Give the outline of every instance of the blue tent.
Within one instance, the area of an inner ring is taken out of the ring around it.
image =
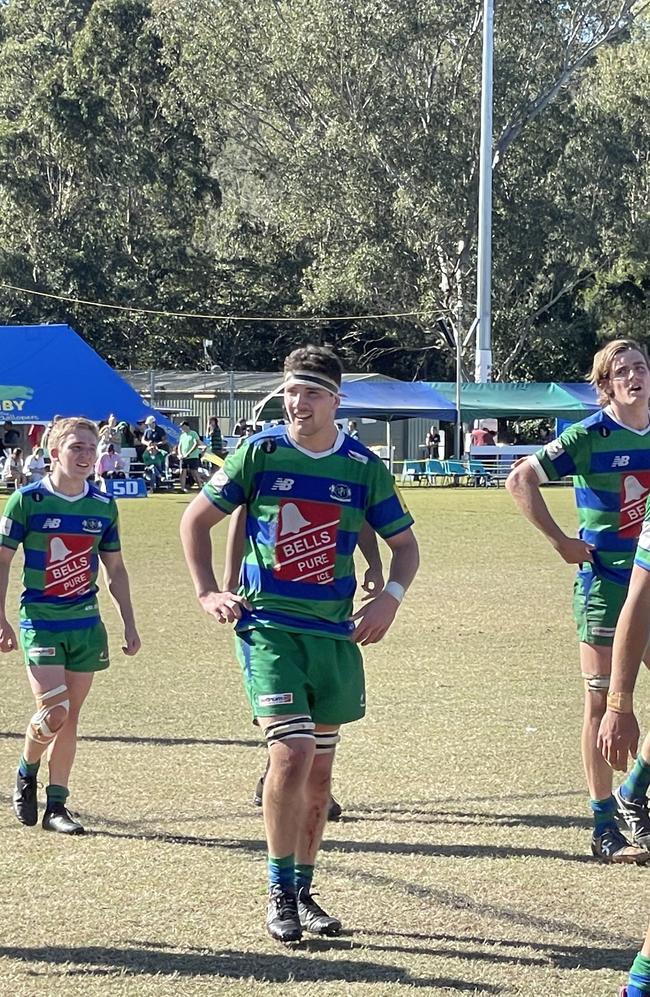
[[[454,404],[425,382],[405,382],[394,380],[349,379],[344,375],[341,393],[341,403],[336,414],[338,418],[364,417],[382,421],[393,421],[416,417],[422,417],[452,422],[457,418]],[[283,415],[283,402],[276,390],[255,407],[257,420],[278,418]]]
[[[84,416],[95,421],[106,419],[111,412],[120,420],[135,424],[152,414],[173,440],[177,438],[178,430],[170,420],[147,404],[106,362],[67,325],[36,325],[32,326],[0,326],[0,411],[4,419],[17,423],[47,423],[55,413],[64,416]]]

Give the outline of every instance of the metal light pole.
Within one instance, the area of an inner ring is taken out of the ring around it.
[[[482,384],[491,380],[492,355],[491,342],[491,285],[492,239],[492,190],[493,88],[493,42],[494,0],[484,0],[481,113],[478,243],[477,306],[477,329],[475,371],[475,381]]]

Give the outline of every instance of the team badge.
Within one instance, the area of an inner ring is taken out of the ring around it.
[[[335,483],[329,486],[329,491],[330,497],[338,501],[347,503],[352,501],[352,489],[347,485],[339,483]]]
[[[598,431],[602,438],[606,438],[609,437],[611,431],[608,427],[603,425],[604,426],[600,426]]]
[[[101,520],[93,519],[84,519],[82,522],[82,530],[86,532],[95,533],[99,533],[102,531],[103,525]]]

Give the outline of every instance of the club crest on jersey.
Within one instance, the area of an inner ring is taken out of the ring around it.
[[[612,461],[611,468],[620,468],[628,466],[630,462],[630,455],[615,455]]]
[[[352,489],[347,485],[339,483],[333,483],[329,488],[330,497],[341,502],[351,502],[352,498]]]
[[[287,477],[279,477],[275,479],[270,491],[281,491],[286,492],[291,490],[294,484],[294,479]]]
[[[43,523],[43,530],[58,529],[61,525],[61,518],[55,517],[47,517]]]
[[[640,534],[645,512],[646,501],[650,492],[650,471],[642,471],[622,475],[621,484],[621,514],[619,530],[620,534],[627,537],[636,537]]]
[[[82,530],[86,532],[95,533],[100,533],[102,530],[102,521],[94,519],[86,519],[82,521]]]

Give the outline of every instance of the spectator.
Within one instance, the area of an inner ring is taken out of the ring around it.
[[[20,432],[14,427],[12,422],[7,420],[4,424],[4,437],[3,441],[5,454],[9,457],[13,450],[16,448],[20,438]]]
[[[147,447],[143,441],[143,431],[137,426],[133,428],[133,437],[134,441],[133,446],[136,452],[136,459],[141,462]]]
[[[24,469],[26,480],[30,483],[38,482],[46,475],[47,468],[44,456],[44,449],[38,445],[25,460]]]
[[[356,421],[352,420],[348,420],[347,427],[347,432],[350,437],[355,440],[359,440],[359,434],[357,429],[357,425]]]
[[[107,451],[109,446],[113,446],[114,451],[120,449],[120,435],[118,431],[115,416],[110,414],[107,422],[100,426],[99,432],[98,449],[99,456]]]
[[[199,474],[199,460],[202,447],[200,438],[187,422],[182,422],[181,427],[181,433],[178,443],[178,452],[180,460],[180,482],[182,491],[187,491],[186,484],[187,472],[200,490],[204,484]]]
[[[239,437],[245,437],[248,424],[246,418],[242,417],[235,425],[232,431],[232,435]]]
[[[438,459],[439,457],[440,434],[435,426],[431,425],[426,435],[424,444],[426,454],[429,459]]]
[[[209,445],[211,452],[221,457],[225,456],[226,451],[224,445],[223,437],[217,416],[214,416],[209,419],[206,431],[206,436],[209,441]]]
[[[167,436],[163,428],[157,425],[154,415],[148,415],[145,420],[145,429],[142,435],[142,440],[146,447],[151,442],[155,442],[157,446],[168,450]]]
[[[2,469],[2,479],[6,482],[14,482],[16,488],[20,487],[27,483],[24,475],[22,453],[22,449],[16,447],[9,454]]]
[[[254,427],[252,424],[247,424],[246,429],[244,434],[236,445],[236,449],[238,449],[253,435],[257,432],[259,432],[259,428]]]
[[[144,465],[144,479],[147,486],[150,490],[157,491],[165,476],[167,456],[165,452],[158,447],[156,443],[152,441],[146,448],[143,454],[142,461]]]
[[[476,446],[495,446],[496,443],[493,432],[480,424],[478,428],[473,429],[471,433],[471,445]]]
[[[116,426],[116,430],[118,434],[118,449],[127,448],[134,448],[135,442],[133,433],[128,422],[124,421],[120,421]]]
[[[113,443],[109,443],[106,451],[97,458],[95,465],[95,472],[96,480],[102,480],[121,478],[125,478],[124,465],[122,459],[116,451]]]

